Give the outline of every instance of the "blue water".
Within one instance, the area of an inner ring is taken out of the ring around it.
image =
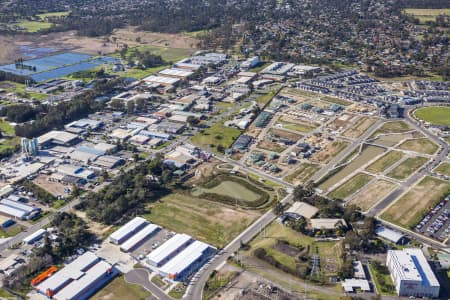
[[[69,53],[65,53],[24,61],[24,65],[35,67],[36,71],[16,68],[15,64],[11,64],[0,66],[0,71],[2,71],[18,75],[22,75],[29,76],[37,82],[40,82],[68,75],[77,72],[87,70],[106,63],[112,63],[116,61],[116,59],[111,57],[102,57],[93,59],[92,55],[84,54],[67,52]]]

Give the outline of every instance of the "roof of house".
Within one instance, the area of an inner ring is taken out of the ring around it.
[[[317,214],[319,210],[315,207],[307,203],[303,202],[294,202],[290,208],[285,211],[287,213],[294,213],[304,217],[308,219],[310,219],[315,215]]]

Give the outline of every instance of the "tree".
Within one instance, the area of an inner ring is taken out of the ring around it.
[[[196,126],[200,121],[199,119],[193,116],[189,116],[187,119],[188,124],[192,127]]]
[[[123,100],[119,99],[112,99],[110,103],[110,107],[114,110],[120,111],[124,111],[125,110],[125,106]]]
[[[139,99],[136,99],[135,103],[135,107],[136,111],[140,112],[144,111],[146,102],[146,100],[142,98],[137,98]]]
[[[132,100],[131,100],[127,102],[127,113],[130,115],[134,113],[135,109],[135,102]]]

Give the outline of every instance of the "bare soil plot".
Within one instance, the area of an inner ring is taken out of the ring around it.
[[[450,177],[450,163],[444,162],[442,162],[439,166],[434,169],[434,172]]]
[[[333,130],[339,130],[345,127],[357,117],[356,115],[347,114],[343,114],[343,115],[337,118],[327,125],[327,127]]]
[[[365,187],[356,193],[350,203],[355,205],[359,207],[364,211],[368,210],[377,203],[384,198],[391,192],[396,188],[396,184],[385,180],[378,180],[369,184]]]
[[[273,134],[274,136],[282,138],[287,139],[294,141],[298,141],[301,137],[302,139],[302,135],[300,134],[293,133],[285,130],[277,129],[271,129],[269,132],[269,134]]]
[[[328,197],[335,199],[339,199],[343,200],[355,193],[355,192],[359,190],[373,179],[373,176],[368,175],[364,173],[358,173],[358,174],[349,179],[349,180],[341,185],[330,193],[329,192]]]
[[[33,180],[33,184],[34,183],[42,188],[46,191],[54,196],[63,195],[67,195],[64,191],[64,189],[68,187],[71,188],[70,186],[64,185],[62,183],[51,181],[48,180],[48,176],[47,175],[43,175],[41,174]]]
[[[416,137],[420,137],[413,133],[402,133],[400,134],[394,134],[380,135],[376,138],[371,140],[371,143],[387,147],[392,147],[396,145],[400,142],[406,139],[411,139]],[[418,131],[417,134],[419,134]]]
[[[316,164],[306,163],[301,163],[296,169],[293,173],[285,177],[285,180],[295,185],[302,184],[306,183],[319,169],[320,171],[320,166]]]
[[[337,155],[346,148],[349,144],[350,143],[340,140],[336,140],[334,141],[326,144],[326,146],[321,149],[321,150],[317,152],[312,156],[311,161],[317,162],[320,163],[328,163],[331,159]]]
[[[402,158],[403,158],[404,154],[402,152],[396,151],[391,151],[367,167],[366,170],[370,172],[378,174],[381,173],[387,169]]]
[[[393,203],[381,216],[384,220],[409,228],[413,228],[424,216],[428,211],[430,207],[433,207],[447,195],[450,191],[450,182],[427,176],[424,178],[409,191]]]
[[[403,180],[409,177],[410,176],[422,167],[428,160],[427,158],[421,157],[410,157],[405,160],[399,165],[387,174],[388,177],[394,178],[399,180]]]
[[[287,146],[276,143],[266,140],[261,140],[257,145],[258,148],[266,150],[275,152],[280,153],[287,149]]]
[[[355,124],[345,131],[342,135],[349,138],[358,138],[376,122],[376,119],[364,116],[359,119]]]
[[[430,154],[430,155],[435,153],[439,148],[440,147],[428,139],[426,138],[421,138],[419,139],[414,139],[408,140],[400,144],[398,148],[405,150],[412,151],[419,153]]]
[[[224,246],[253,222],[261,213],[257,211],[252,211],[240,209],[234,209],[216,202],[210,201],[184,194],[178,193],[173,193],[161,199],[160,202],[147,205],[150,213],[143,216],[150,221],[160,225],[173,231],[187,233],[200,240],[210,243],[215,246],[220,247]]]

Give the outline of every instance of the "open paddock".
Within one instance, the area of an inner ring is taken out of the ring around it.
[[[426,176],[406,193],[399,198],[381,214],[381,218],[388,221],[410,229],[414,227],[424,216],[428,211],[430,207],[433,207],[442,200],[450,191],[450,182],[438,179],[434,177]]]
[[[372,136],[372,137],[376,137],[378,135],[383,134],[402,133],[407,132],[413,130],[406,122],[402,121],[391,121],[384,123]]]
[[[303,133],[307,133],[319,127],[319,124],[312,122],[308,120],[304,120],[296,119],[284,116],[277,121],[282,125],[283,128]]]
[[[368,210],[384,198],[395,189],[397,185],[391,182],[384,180],[377,180],[367,185],[362,189],[355,194],[350,202],[350,203],[359,207],[364,211]]]
[[[186,233],[200,240],[211,244],[217,247],[223,247],[231,241],[236,236],[246,228],[257,218],[262,214],[258,211],[252,211],[232,208],[217,202],[206,200],[183,193],[179,192],[163,197],[158,203],[148,204],[147,209],[151,212],[143,216],[150,221],[173,231]]]
[[[398,146],[399,150],[400,149],[417,152],[418,153],[422,153],[431,155],[435,153],[439,148],[440,147],[428,139],[426,138],[421,138],[419,139],[413,139],[407,140]]]
[[[385,155],[380,158],[366,168],[367,171],[373,173],[378,174],[383,172],[404,157],[404,153],[397,151],[390,151]]]
[[[427,158],[421,157],[409,157],[398,165],[398,166],[388,173],[387,176],[396,179],[400,180],[404,180],[406,179],[422,167],[428,160]]]
[[[434,172],[442,175],[450,177],[450,163],[446,162],[442,162],[439,166],[434,169]]]
[[[347,181],[328,194],[327,196],[334,199],[338,199],[343,200],[350,196],[362,188],[374,178],[375,177],[362,173],[358,173]]]

